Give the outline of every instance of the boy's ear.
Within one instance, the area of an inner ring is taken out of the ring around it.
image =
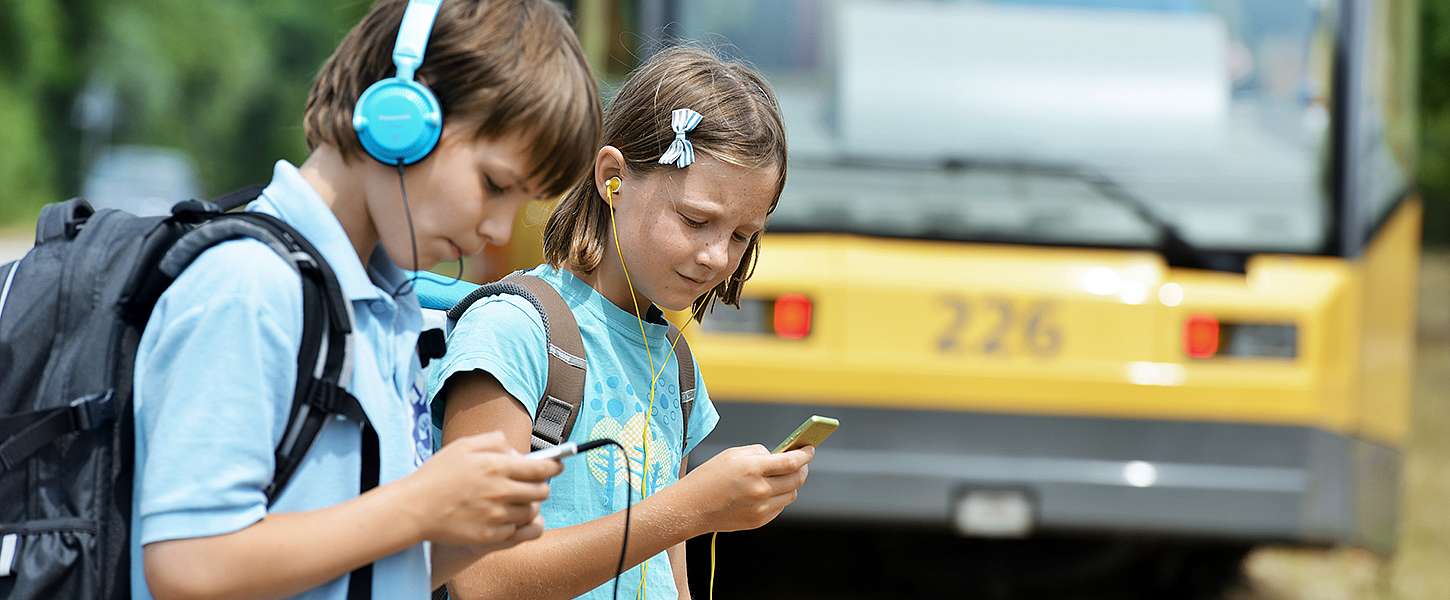
[[[602,201],[610,201],[606,193],[611,179],[618,178],[623,182],[625,162],[621,152],[615,147],[606,145],[600,149],[596,155],[593,175],[598,197]],[[613,195],[617,197],[619,193],[625,186],[620,182]]]

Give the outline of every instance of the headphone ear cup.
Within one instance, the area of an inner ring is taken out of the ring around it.
[[[413,80],[394,77],[375,82],[359,98],[354,111],[353,126],[365,151],[376,160],[391,166],[399,164],[410,165],[422,160],[435,148],[441,136],[442,118],[438,101],[428,88]]]

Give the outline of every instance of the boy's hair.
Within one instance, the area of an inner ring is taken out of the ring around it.
[[[697,151],[728,164],[750,168],[776,167],[778,174],[770,211],[774,210],[785,184],[787,155],[785,130],[775,93],[759,72],[740,62],[723,59],[711,51],[696,47],[676,46],[657,53],[632,73],[611,104],[604,120],[604,144],[620,149],[629,171],[638,174],[677,167],[656,162],[675,138],[671,126],[671,110],[688,107],[702,114],[702,121],[687,137]],[[545,258],[552,266],[564,266],[582,272],[592,272],[603,259],[609,233],[609,216],[591,174],[568,193],[550,217],[545,230]],[[726,280],[693,302],[696,318],[701,319],[715,300],[738,307],[743,284],[751,276],[759,251],[760,233],[751,238],[736,271]]]
[[[597,147],[602,117],[597,86],[564,10],[550,0],[452,0],[441,3],[417,78],[436,95],[446,124],[462,124],[473,129],[477,139],[516,134],[529,142],[531,171],[525,177],[541,181],[543,194],[556,197],[571,188],[582,175],[592,170],[593,148]],[[305,134],[310,150],[323,143],[338,147],[346,161],[365,155],[351,123],[356,102],[370,84],[396,73],[391,56],[408,0],[378,0],[327,60],[312,85],[305,112]]]

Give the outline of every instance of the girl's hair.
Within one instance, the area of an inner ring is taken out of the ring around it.
[[[690,108],[703,115],[700,124],[687,135],[696,152],[706,154],[724,163],[752,169],[776,167],[778,174],[770,211],[774,210],[786,181],[787,149],[784,126],[775,94],[762,75],[742,62],[722,59],[713,52],[697,47],[674,47],[660,51],[633,72],[604,115],[604,144],[619,149],[631,174],[643,174],[661,169],[677,169],[657,162],[674,139],[670,114],[676,108]],[[563,266],[581,272],[593,272],[603,259],[610,230],[608,207],[601,201],[592,173],[567,194],[550,217],[545,229],[544,256],[555,267]],[[759,251],[760,233],[750,240],[737,268],[729,278],[693,302],[696,318],[701,319],[716,299],[738,308],[743,284],[751,276]]]
[[[590,170],[602,119],[597,86],[564,10],[549,0],[461,0],[442,3],[416,79],[427,85],[439,101],[445,124],[465,124],[479,140],[518,133],[528,142],[532,172],[526,176],[540,179],[545,195],[558,196],[575,185],[579,177]],[[306,139],[311,150],[324,143],[338,147],[345,160],[365,156],[352,126],[354,104],[370,84],[396,74],[391,55],[408,0],[377,0],[363,19],[346,36],[318,73],[307,101],[304,119]]]

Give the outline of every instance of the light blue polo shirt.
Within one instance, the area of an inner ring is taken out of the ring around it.
[[[274,473],[274,449],[280,439],[292,405],[302,326],[300,277],[269,248],[254,240],[235,240],[205,251],[159,299],[139,344],[134,378],[136,430],[131,556],[132,594],[138,598],[151,598],[144,576],[141,545],[167,540],[212,536],[241,530],[261,520],[268,511],[263,490]],[[381,485],[412,473],[431,452],[431,430],[415,348],[420,326],[419,306],[411,291],[394,296],[408,278],[378,248],[365,269],[339,222],[294,166],[280,160],[270,184],[249,209],[278,216],[305,236],[331,265],[352,308],[354,329],[352,381],[345,386],[360,402],[379,435]],[[360,430],[355,422],[338,419],[327,421],[289,484],[270,509],[274,513],[315,510],[357,497],[360,474]],[[428,598],[430,568],[426,544],[419,544],[374,563],[373,588],[375,598]],[[345,599],[347,575],[299,596],[311,599]]]

